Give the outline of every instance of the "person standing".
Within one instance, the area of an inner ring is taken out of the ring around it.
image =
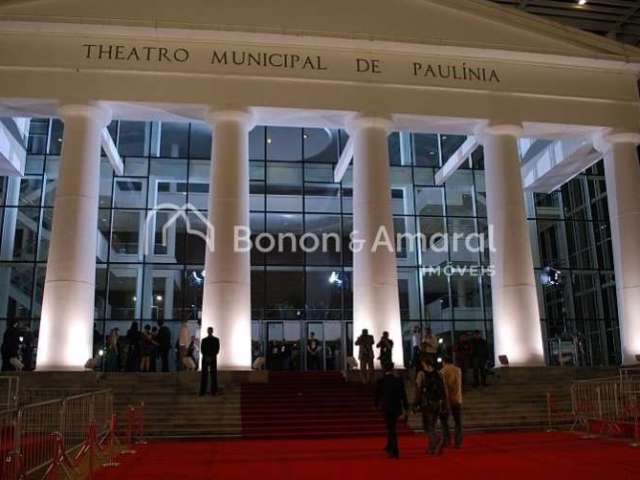
[[[164,320],[161,319],[157,320],[158,330],[157,338],[158,348],[158,352],[160,359],[162,372],[169,372],[169,355],[171,348],[171,332],[168,327],[164,324]]]
[[[127,366],[126,370],[130,372],[138,371],[141,360],[141,334],[137,322],[133,321],[126,335],[126,340],[128,345],[127,356]]]
[[[436,336],[432,332],[431,328],[426,328],[422,343],[423,347],[423,351],[434,365],[436,364],[437,353],[438,347],[438,340]]]
[[[476,330],[471,341],[471,362],[473,370],[473,386],[478,387],[479,385],[486,386],[486,364],[488,360],[489,352],[487,341],[482,336],[480,331]]]
[[[394,342],[390,339],[388,331],[384,331],[382,336],[380,340],[376,346],[380,351],[379,358],[383,370],[390,364],[392,363],[392,354]]]
[[[217,380],[217,356],[220,350],[220,342],[218,338],[213,335],[214,328],[208,326],[207,335],[201,342],[202,368],[201,377],[200,396],[204,396],[208,388],[208,383],[211,383],[211,394],[216,396],[218,387]]]
[[[186,318],[182,320],[179,332],[177,345],[178,351],[178,365],[181,370],[186,369],[192,369],[190,363],[186,360],[188,357],[188,350],[191,339],[191,336],[188,323],[188,319]]]
[[[149,372],[151,364],[151,357],[153,353],[154,348],[154,344],[153,337],[151,331],[151,326],[147,324],[141,333],[140,342],[141,359],[140,364],[140,372]]]
[[[358,357],[360,365],[362,383],[372,383],[374,376],[374,355],[373,348],[374,340],[373,336],[369,334],[367,329],[363,329],[361,334],[354,344],[359,347]]]
[[[398,418],[404,414],[405,420],[408,413],[408,402],[403,380],[397,377],[394,373],[394,367],[393,363],[387,363],[384,368],[384,374],[377,384],[375,394],[375,404],[376,408],[381,408],[383,414],[387,436],[387,442],[385,449],[390,458],[399,459],[399,449],[396,429]]]
[[[454,444],[455,448],[460,448],[463,440],[462,413],[462,374],[460,368],[454,365],[450,357],[445,357],[443,366],[440,372],[442,376],[445,388],[447,401],[446,408],[443,409],[440,415],[440,419],[443,436],[443,446],[450,446],[450,434],[448,422],[449,415],[453,416],[455,432]]]
[[[308,357],[307,362],[307,366],[308,370],[321,370],[322,368],[320,354],[321,353],[320,346],[318,341],[315,337],[315,333],[311,332],[307,341],[307,353]],[[279,353],[282,354],[282,352]]]
[[[428,440],[427,454],[436,455],[440,453],[443,444],[442,439],[436,431],[437,423],[446,399],[446,393],[443,380],[441,376],[427,355],[423,355],[421,359],[421,369],[416,378],[416,395],[414,399],[414,408],[420,410],[422,414],[423,427]]]
[[[412,353],[411,362],[411,368],[417,369],[421,352],[421,340],[420,327],[415,325],[411,339],[411,349]]]
[[[461,369],[462,378],[462,382],[464,386],[467,376],[467,372],[471,362],[472,348],[471,342],[467,333],[463,332],[460,336],[454,348],[455,358],[456,365]]]
[[[13,320],[9,320],[9,325],[5,331],[1,348],[2,354],[2,371],[13,371],[17,369],[10,360],[14,358],[17,359],[20,346],[20,330],[19,332],[17,321]]]

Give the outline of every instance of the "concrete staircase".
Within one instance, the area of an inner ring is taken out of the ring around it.
[[[269,381],[269,372],[221,372],[219,377],[222,391],[217,397],[198,397],[199,376],[198,372],[163,373],[46,373],[34,372],[21,374],[22,401],[29,402],[54,398],[84,391],[106,388],[113,390],[116,411],[122,425],[125,421],[128,406],[144,403],[146,434],[151,437],[246,437],[285,436],[346,436],[356,434],[379,434],[382,430],[382,421],[374,409],[372,389],[357,383],[357,372],[351,372],[347,382],[337,373],[274,373]],[[466,388],[464,395],[464,422],[466,430],[537,429],[547,425],[546,393],[551,393],[554,407],[554,421],[565,425],[570,423],[570,385],[573,380],[616,375],[617,369],[532,368],[507,368],[499,370],[499,378],[492,378],[490,386],[478,389]],[[409,426],[416,431],[421,431],[420,416],[411,416]],[[409,400],[414,394],[409,380],[407,385]]]

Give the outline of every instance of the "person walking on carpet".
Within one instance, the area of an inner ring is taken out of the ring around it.
[[[394,372],[394,367],[393,363],[386,363],[384,366],[384,375],[377,383],[375,394],[375,404],[376,408],[381,408],[383,414],[387,435],[387,443],[384,450],[388,453],[389,457],[399,459],[399,450],[396,427],[399,417],[403,415],[406,421],[409,406],[403,380],[397,377]]]

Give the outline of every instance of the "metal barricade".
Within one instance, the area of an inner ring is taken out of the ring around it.
[[[631,375],[621,370],[620,376],[616,377],[588,380],[574,382],[571,388],[571,397],[574,422],[573,429],[581,425],[587,432],[587,437],[594,434],[617,435],[627,435],[638,430],[638,413],[640,394],[640,376]]]
[[[20,464],[20,475],[28,477],[50,465],[53,459],[57,457],[62,446],[66,455],[80,453],[90,437],[95,442],[108,437],[112,423],[113,409],[113,396],[110,390],[101,390],[27,405],[17,410],[0,413],[0,420],[2,427],[0,438],[0,446],[4,463]]]
[[[28,476],[47,465],[53,457],[55,445],[55,440],[53,434],[59,431],[63,400],[59,399],[25,406],[18,411],[15,436],[15,444],[24,474]]]
[[[10,375],[0,376],[0,410],[9,410],[17,407],[19,392],[20,379],[18,376]]]

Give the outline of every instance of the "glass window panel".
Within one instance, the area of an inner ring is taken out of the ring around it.
[[[310,182],[334,182],[334,166],[330,164],[307,164],[304,168],[305,181]]]
[[[302,158],[302,133],[299,128],[279,127],[267,127],[266,134],[267,159],[273,161],[300,161]]]
[[[167,211],[157,211],[154,216],[150,217],[149,227],[154,229],[154,234],[143,240],[149,242],[146,249],[148,253],[147,261],[167,263],[185,263],[185,249],[188,238],[193,235],[188,233],[184,218],[176,215],[175,209]]]
[[[614,269],[613,261],[613,257],[611,239],[611,233],[610,224],[607,222],[594,222],[592,226],[594,233],[595,249],[597,257],[597,264],[602,269]]]
[[[149,203],[148,201],[149,208],[153,208],[158,205],[165,204],[171,204],[180,207],[184,206],[187,202],[187,161],[182,159],[175,159],[157,158],[150,161]]]
[[[414,156],[414,162],[416,166],[437,167],[439,166],[438,135],[433,134],[413,134]]]
[[[486,195],[485,176],[483,171],[474,171],[475,181],[476,205],[476,212],[479,217],[487,217],[486,202]]]
[[[264,162],[260,161],[250,161],[250,181],[264,181],[266,178],[266,167]]]
[[[389,161],[390,165],[395,166],[402,166],[402,161],[400,143],[400,136],[398,132],[392,132],[388,137],[388,149]]]
[[[250,211],[264,211],[266,202],[265,197],[265,185],[263,181],[250,181]]]
[[[353,218],[350,216],[343,215],[342,220],[342,241],[343,259],[344,265],[352,265],[353,261],[353,253],[350,247],[350,243],[351,237],[353,230]]]
[[[141,234],[140,230],[144,221],[144,211],[113,210],[111,242],[111,261],[131,261],[131,256],[137,256],[142,253],[140,242],[141,238]]]
[[[35,257],[40,214],[40,210],[36,208],[11,208],[5,207],[2,246],[3,259],[10,260],[33,261]]]
[[[321,128],[307,128],[303,129],[304,157],[305,161],[310,162],[317,162],[336,163],[338,159],[338,134],[337,130],[333,130]]]
[[[414,181],[415,185],[429,185],[433,187],[435,179],[434,169],[430,168],[414,167]]]
[[[34,268],[33,264],[16,264],[0,263],[0,318],[14,318],[18,319],[30,317],[31,309],[31,304],[34,287]]]
[[[42,183],[42,177],[23,177],[20,181],[20,185],[19,206],[32,206],[37,207],[41,205]]]
[[[413,214],[413,202],[412,193],[413,189],[412,170],[410,167],[391,167],[391,186],[392,206],[394,214]]]
[[[265,308],[266,306],[266,317],[270,319],[295,319],[302,318],[304,313],[305,279],[304,270],[290,267],[269,267],[266,273],[266,279],[265,283],[270,286],[266,291]]]
[[[267,209],[275,211],[302,211],[302,165],[290,163],[279,164],[275,163],[267,163]]]
[[[45,208],[41,210],[41,221],[39,238],[38,255],[38,261],[46,261],[48,257],[49,241],[50,241],[52,221],[53,219],[53,208]]]
[[[265,148],[266,144],[265,139],[265,127],[261,126],[256,126],[249,134],[249,156],[250,160],[265,160]]]
[[[567,246],[569,254],[569,263],[572,268],[596,268],[595,233],[593,230],[594,223],[590,222],[565,222],[567,238]]]
[[[444,209],[443,205],[444,201],[443,196],[443,189],[436,187],[417,187],[415,190],[415,194],[416,214],[427,216],[440,216],[444,214]]]
[[[114,177],[113,169],[108,160],[102,159],[100,167],[100,184],[99,203],[100,207],[110,207],[112,204],[113,182],[113,175]]]
[[[561,221],[543,220],[537,220],[538,234],[538,246],[541,266],[569,267],[569,255],[567,241],[565,234],[565,223]]]
[[[335,215],[307,214],[305,217],[305,233],[312,234],[318,239],[320,247],[314,250],[306,252],[306,263],[310,265],[341,265],[341,248],[348,248],[348,244],[344,245],[342,244],[344,240],[341,234],[341,223],[340,216]],[[310,249],[315,244],[310,240],[305,242],[306,249]]]
[[[449,297],[449,292],[448,277],[435,271],[423,270],[422,276],[423,290],[423,307],[424,315],[427,320],[431,320],[452,319],[452,309]]]
[[[47,157],[45,167],[44,206],[52,206],[54,205],[56,189],[60,163],[60,157]],[[39,194],[38,199],[39,201]]]
[[[191,320],[197,320],[201,318],[201,310],[203,293],[204,275],[204,266],[201,264],[197,265],[191,265],[185,269],[183,286],[184,290],[183,310],[182,311],[181,319],[187,318]],[[176,331],[173,338],[177,338],[178,332]]]
[[[421,291],[419,283],[418,271],[414,268],[398,268],[398,285],[401,320],[421,319]]]
[[[25,166],[25,175],[35,175],[39,176],[43,174],[44,170],[45,160],[43,156],[27,156]]]
[[[252,246],[250,254],[251,254],[251,265],[264,265],[265,261],[265,255],[258,249],[254,247],[256,237],[265,231],[265,217],[263,213],[250,213],[250,220],[251,238]]]
[[[146,287],[143,292],[142,315],[143,319],[156,321],[160,319],[166,320],[177,319],[181,319],[183,294],[182,290],[183,272],[181,266],[158,265],[145,266],[145,273],[144,282]]]
[[[473,152],[471,156],[472,164],[472,168],[482,170],[484,169],[484,151],[482,146],[478,146]]]
[[[27,149],[27,154],[43,155],[47,153],[47,145],[49,129],[49,119],[43,118],[33,118],[30,122]]]
[[[125,157],[132,156],[141,156],[145,157],[149,155],[149,147],[151,136],[151,124],[147,122],[131,121],[120,121],[119,125],[118,142],[118,148],[120,155]]]
[[[420,232],[421,266],[431,266],[444,265],[448,260],[448,248],[446,236],[446,231],[444,218],[432,217],[421,217],[417,219]]]
[[[265,270],[261,267],[257,268],[253,267],[251,271],[251,297],[252,319],[257,320],[264,318],[265,296]]]
[[[324,268],[314,267],[308,267],[306,273],[306,283],[307,289],[306,293],[307,315],[307,319],[320,320],[331,320],[340,319],[342,315],[342,284],[343,280],[339,271]]]
[[[267,230],[274,242],[267,241],[266,237],[259,242],[260,248],[267,250],[266,255],[266,260],[268,264],[283,265],[296,265],[303,264],[304,260],[304,253],[299,246],[299,239],[303,232],[302,221],[302,215],[269,213],[267,216]]]
[[[469,170],[458,170],[446,181],[445,185],[446,191],[447,215],[456,216],[474,216],[473,186],[473,172]]]
[[[129,176],[147,176],[148,172],[149,161],[148,158],[134,157],[124,158],[124,175]]]
[[[189,156],[192,158],[201,158],[210,159],[212,151],[212,135],[210,126],[203,122],[195,122],[190,124],[190,133]]]
[[[107,303],[107,265],[102,265],[98,264],[96,271],[96,282],[94,308],[94,314],[96,319],[101,319],[105,318]]]
[[[188,215],[189,226],[191,230],[200,232],[200,235],[192,234],[185,234],[184,239],[185,263],[190,264],[199,264],[204,263],[206,248],[206,243],[203,236],[206,235],[207,227],[202,220],[200,216],[190,212]]]
[[[133,319],[140,318],[141,313],[143,289],[142,274],[142,265],[111,265],[109,268],[108,283],[107,306],[107,318],[122,320],[123,319]]]
[[[146,189],[148,180],[139,178],[127,178],[119,177],[115,179],[114,191],[114,207],[119,208],[145,208],[147,194]]]
[[[109,258],[109,243],[111,227],[111,210],[107,209],[99,209],[98,216],[98,229],[97,262],[107,262]]]
[[[51,119],[51,127],[49,145],[49,155],[60,155],[62,149],[63,139],[64,123],[59,119]]]
[[[448,221],[449,246],[450,258],[453,262],[469,265],[475,265],[480,262],[481,246],[476,234],[475,219],[469,219],[449,218]]]
[[[603,310],[601,305],[600,286],[600,275],[596,272],[578,272],[574,271],[572,276],[573,282],[573,294],[575,306],[576,318],[591,319],[603,317]]]
[[[483,308],[479,277],[471,275],[463,275],[455,274],[450,278],[451,292],[454,308],[454,316],[456,320],[456,325],[458,319],[484,319],[484,315]]]
[[[440,139],[442,154],[442,159],[443,165],[448,160],[455,151],[463,144],[466,139],[466,136],[456,135],[441,135]]]
[[[398,266],[413,266],[417,264],[417,252],[418,246],[416,242],[416,230],[415,217],[412,216],[400,217],[395,216],[394,219],[394,228],[395,232],[391,232],[390,235],[395,235],[391,239],[396,247],[396,255]]]
[[[188,193],[189,203],[199,210],[204,213],[208,210],[209,184],[209,174],[211,162],[207,160],[190,160],[189,165],[189,178]]]
[[[189,138],[189,123],[167,122],[161,122],[160,149],[160,156],[172,158],[184,158],[188,156]]]
[[[309,212],[340,212],[341,207],[340,200],[340,188],[338,184],[313,184],[307,183],[305,186],[305,210]]]

